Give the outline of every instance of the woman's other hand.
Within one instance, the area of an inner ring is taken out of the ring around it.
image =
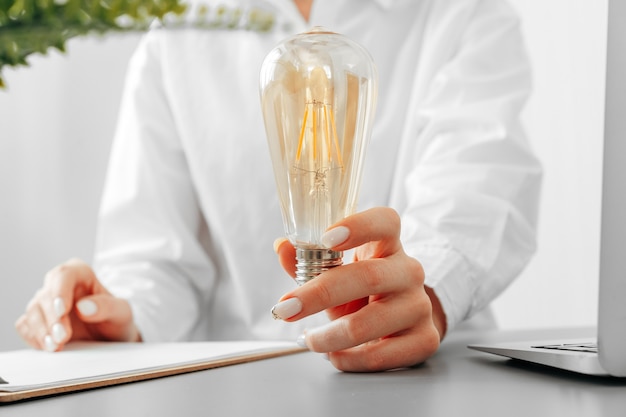
[[[89,265],[77,259],[72,259],[48,271],[45,277],[43,287],[39,289],[27,306],[25,313],[16,321],[15,326],[21,337],[34,348],[55,351],[61,350],[66,343],[75,340],[141,341],[141,336],[133,321],[132,312],[128,302],[110,294],[97,278]]]

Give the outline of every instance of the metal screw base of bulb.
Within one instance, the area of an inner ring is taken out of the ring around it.
[[[343,261],[342,260],[343,252],[334,251],[329,249],[308,249],[296,248],[296,258],[297,262],[296,267],[296,283],[300,286],[314,278],[323,272],[334,267],[342,265]]]

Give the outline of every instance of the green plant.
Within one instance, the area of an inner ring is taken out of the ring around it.
[[[0,0],[0,89],[5,86],[1,74],[4,66],[14,67],[22,65],[28,65],[27,58],[32,54],[38,53],[45,54],[52,48],[65,52],[66,43],[70,38],[95,33],[103,34],[109,32],[138,31],[147,30],[155,19],[160,21],[164,27],[177,28],[190,26],[207,29],[241,29],[261,31],[270,30],[274,23],[273,16],[260,10],[249,10],[245,12],[236,8],[217,7],[213,9],[200,5],[192,10],[180,0]]]

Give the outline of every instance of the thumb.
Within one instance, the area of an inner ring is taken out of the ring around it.
[[[141,334],[135,324],[133,318],[132,310],[128,301],[109,294],[98,294],[88,296],[81,299],[76,303],[76,308],[80,320],[84,323],[92,328],[95,333],[95,339],[118,341],[130,341],[137,342],[142,340]],[[90,332],[93,336],[94,332]]]
[[[285,238],[277,238],[274,243],[274,250],[278,256],[279,262],[283,268],[292,278],[295,277],[296,265],[296,250],[292,244]]]
[[[86,323],[99,323],[106,322],[122,324],[123,325],[132,322],[132,312],[129,303],[123,299],[115,297],[110,294],[98,294],[85,297],[79,300],[76,304],[76,308],[82,321]]]

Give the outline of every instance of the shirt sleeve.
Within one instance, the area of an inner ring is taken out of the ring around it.
[[[159,33],[150,33],[141,42],[130,63],[100,211],[94,265],[100,279],[112,293],[130,301],[135,321],[145,341],[170,341],[186,339],[198,318],[201,294],[206,293],[212,284],[214,267],[202,245],[206,230],[189,172],[187,161],[177,134],[167,102],[160,62]]]
[[[449,330],[481,310],[519,274],[535,251],[536,225],[541,176],[541,168],[528,143],[520,122],[520,113],[531,88],[530,71],[517,17],[504,2],[478,1],[474,5],[444,19],[435,19],[440,25],[429,28],[432,36],[426,40],[425,51],[436,57],[427,88],[418,82],[416,88],[423,88],[421,96],[410,109],[415,119],[408,132],[408,143],[401,154],[397,194],[402,202],[403,243],[408,254],[420,260],[425,270],[427,285],[433,288],[445,311]]]

